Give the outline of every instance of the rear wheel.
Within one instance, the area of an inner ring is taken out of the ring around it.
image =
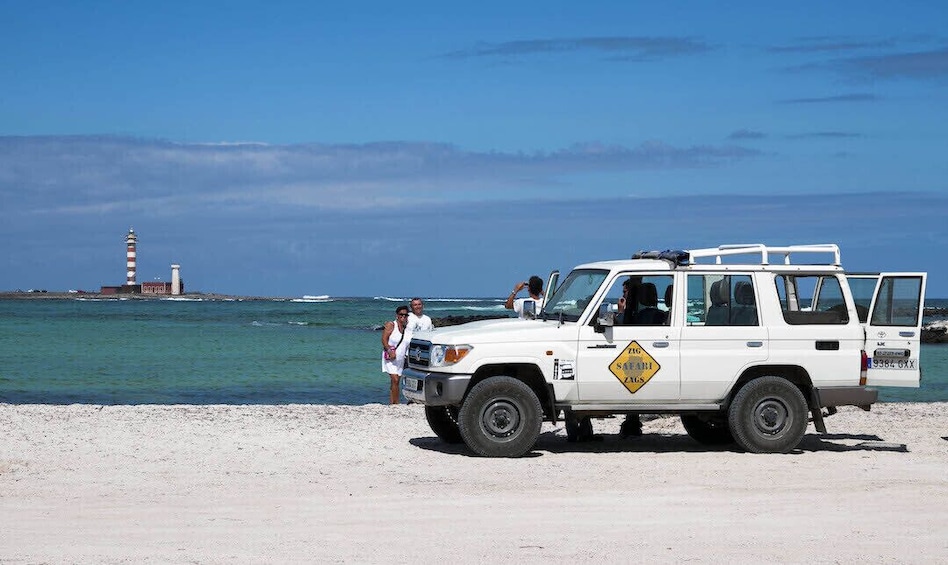
[[[458,416],[458,408],[446,406],[425,406],[425,413],[427,422],[434,433],[441,439],[447,443],[452,444],[462,443],[463,439],[461,436],[457,420]]]
[[[542,422],[542,408],[536,395],[528,385],[514,378],[501,376],[487,379],[474,386],[461,407],[458,416],[460,434],[467,446],[478,455],[490,457],[519,457],[528,452],[534,445],[539,435]]]
[[[807,405],[801,390],[785,379],[773,376],[767,376],[750,381],[739,390],[731,404],[728,416],[728,423],[735,441],[745,450],[756,453],[786,453],[796,447],[802,439],[807,426]]]
[[[691,438],[700,443],[706,445],[726,445],[734,442],[726,417],[720,414],[704,415],[706,414],[681,414],[681,421],[687,433]]]

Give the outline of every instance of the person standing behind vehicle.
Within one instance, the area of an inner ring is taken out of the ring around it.
[[[409,313],[407,327],[409,335],[417,331],[433,330],[433,324],[431,318],[423,313],[424,308],[424,304],[421,298],[416,297],[411,299],[410,304],[411,312]]]
[[[542,279],[535,275],[530,277],[529,282],[519,282],[515,288],[508,297],[505,303],[505,308],[509,310],[513,310],[517,313],[519,318],[524,319],[524,302],[530,300],[534,301],[535,307],[534,312],[539,312],[542,308],[544,302],[543,285]],[[529,297],[515,300],[517,293],[521,291],[524,287],[528,287]]]
[[[390,375],[390,404],[398,404],[400,396],[399,383],[403,368],[406,353],[409,340],[404,339],[407,330],[408,312],[408,307],[403,305],[396,308],[396,319],[385,323],[382,336],[382,371]]]

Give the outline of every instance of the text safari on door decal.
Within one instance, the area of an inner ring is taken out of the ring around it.
[[[628,389],[630,393],[634,393],[647,383],[660,369],[659,363],[635,341],[631,341],[610,365],[610,370],[623,385]]]

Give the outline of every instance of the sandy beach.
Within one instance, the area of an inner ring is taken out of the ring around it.
[[[574,563],[578,562],[721,563],[925,563],[948,562],[948,403],[876,405],[870,413],[847,407],[826,421],[830,434],[817,435],[811,425],[800,449],[789,455],[757,455],[700,446],[687,437],[676,416],[647,420],[641,439],[619,439],[618,420],[595,420],[597,432],[608,434],[602,443],[568,444],[562,425],[547,424],[532,454],[515,460],[474,458],[462,447],[441,443],[428,428],[420,406],[89,406],[0,405],[0,563],[374,563],[463,562]]]

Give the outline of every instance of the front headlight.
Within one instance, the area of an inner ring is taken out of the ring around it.
[[[456,364],[462,360],[473,348],[471,345],[432,345],[430,356],[430,367],[444,367]]]

